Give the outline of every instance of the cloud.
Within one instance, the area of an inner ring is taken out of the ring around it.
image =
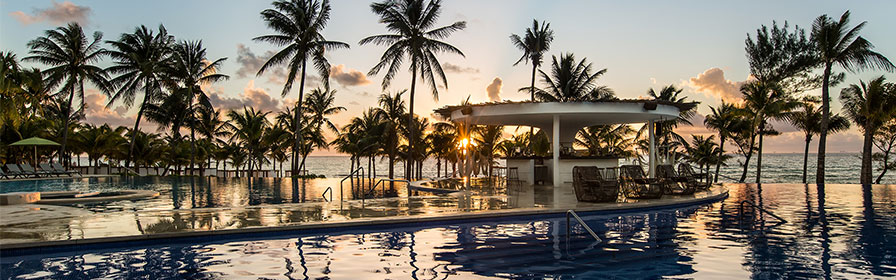
[[[443,68],[446,72],[457,73],[466,73],[475,74],[480,72],[478,68],[469,67],[465,67],[448,63],[443,64]]]
[[[264,64],[271,57],[276,53],[272,51],[268,51],[261,55],[257,55],[251,51],[248,47],[242,44],[237,44],[237,56],[236,60],[239,65],[239,67],[235,73],[238,78],[255,77],[258,71]],[[288,74],[285,66],[282,64],[267,69],[263,75],[268,77],[267,82],[284,85]]]
[[[255,87],[254,80],[250,80],[239,98],[228,97],[216,91],[212,91],[209,97],[210,101],[215,108],[234,110],[235,109],[240,109],[244,107],[251,107],[260,111],[272,111],[279,110],[280,101],[272,97],[263,89]]]
[[[371,81],[367,79],[365,73],[359,71],[354,69],[347,68],[342,64],[331,67],[330,73],[330,77],[336,80],[340,84],[344,86],[353,86],[366,85],[371,83]]]
[[[20,11],[11,12],[10,14],[23,25],[27,25],[35,23],[47,21],[56,25],[66,24],[70,22],[76,22],[83,25],[89,23],[88,16],[91,12],[91,8],[86,6],[78,6],[69,1],[58,3],[54,1],[51,7],[43,9],[34,9],[33,14],[28,14],[24,12]]]
[[[496,77],[486,88],[487,93],[490,101],[499,101],[501,100],[500,95],[502,87],[503,82],[502,81],[499,77]]]
[[[740,87],[743,85],[744,81],[738,82],[728,80],[724,77],[724,73],[722,69],[714,67],[709,69],[698,75],[689,79],[689,81],[683,82],[689,87],[710,97],[719,98],[724,101],[731,102],[737,101],[741,98]]]
[[[85,116],[87,122],[96,125],[108,124],[113,127],[121,126],[132,127],[135,121],[135,116],[126,116],[128,109],[123,106],[119,106],[113,109],[106,108],[107,98],[105,95],[95,92],[97,91],[90,89],[84,98],[85,106]],[[148,124],[146,122],[142,122],[141,128],[147,128]]]

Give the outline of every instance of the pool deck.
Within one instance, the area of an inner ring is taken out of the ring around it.
[[[524,186],[509,189],[506,194],[486,195],[463,193],[447,196],[419,196],[360,200],[263,205],[233,208],[163,209],[148,209],[139,201],[120,204],[120,211],[95,211],[78,207],[27,204],[23,205],[0,206],[0,250],[7,252],[19,250],[38,250],[104,243],[123,243],[162,241],[169,239],[199,238],[212,236],[237,238],[241,236],[273,232],[360,227],[453,220],[488,219],[503,217],[534,215],[561,215],[567,211],[619,213],[650,209],[685,207],[718,201],[728,197],[728,187],[718,184],[709,190],[689,195],[667,195],[660,199],[640,200],[622,199],[614,203],[586,203],[576,201],[571,186]]]

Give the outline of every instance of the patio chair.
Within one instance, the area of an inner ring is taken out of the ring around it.
[[[583,202],[615,202],[618,197],[618,187],[617,182],[603,179],[598,168],[594,166],[575,166],[573,169],[573,184],[577,200]]]
[[[35,177],[48,176],[52,174],[47,171],[39,170],[37,170],[27,163],[23,163],[19,165],[24,173],[35,176]]]
[[[64,172],[70,175],[70,176],[79,175],[77,176],[82,176],[80,172],[76,170],[68,170],[63,167],[60,163],[56,162],[51,164],[54,170],[60,172]]]
[[[657,165],[657,177],[665,179],[664,182],[664,194],[681,194],[685,195],[689,194],[693,194],[696,190],[697,185],[686,177],[677,175],[672,165]]]
[[[680,176],[687,178],[688,184],[693,185],[695,189],[699,190],[703,190],[708,189],[710,185],[708,180],[701,182],[698,174],[694,172],[689,164],[681,163],[683,164],[679,164],[679,172]]]
[[[10,179],[8,175],[1,169],[3,168],[0,168],[0,178],[9,179]]]
[[[638,165],[625,165],[620,167],[620,180],[622,187],[623,194],[629,198],[645,198],[643,199],[659,198],[663,196],[664,180],[653,178],[647,178],[644,174],[643,169]]]
[[[61,172],[57,170],[56,170],[48,163],[40,163],[39,166],[41,170],[47,172],[48,175],[56,175],[60,177],[63,175],[70,175],[66,172]]]
[[[27,174],[21,170],[17,164],[11,163],[6,164],[6,165],[8,172],[8,176],[19,177],[26,177],[31,174]]]

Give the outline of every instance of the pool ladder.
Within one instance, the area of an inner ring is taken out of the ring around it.
[[[742,220],[743,216],[744,210],[746,204],[748,204],[752,207],[777,219],[783,223],[787,223],[787,221],[781,217],[769,211],[749,200],[742,200],[739,204],[740,215],[739,215]]]
[[[340,180],[340,202],[344,201],[343,200],[343,185],[344,181],[353,177],[354,176],[358,176],[363,179],[365,173],[363,167],[359,167],[351,172],[351,173],[347,175]],[[332,187],[329,187],[321,194],[324,199],[328,202],[333,200],[332,192]],[[326,198],[329,193],[329,199]]]
[[[585,230],[598,242],[603,242],[592,229],[577,215],[575,211],[570,209],[566,213],[566,222],[567,228],[566,226],[567,239],[571,233],[571,217],[575,219],[578,223],[582,225]]]

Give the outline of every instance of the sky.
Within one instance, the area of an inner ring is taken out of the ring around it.
[[[644,98],[648,89],[672,85],[682,88],[685,96],[700,103],[694,125],[678,128],[682,134],[713,134],[701,125],[704,116],[724,98],[738,97],[738,84],[747,79],[749,72],[743,41],[759,27],[777,22],[811,28],[812,20],[825,13],[837,19],[846,9],[851,11],[852,25],[868,21],[861,34],[875,45],[876,51],[896,61],[896,38],[892,30],[896,20],[890,13],[896,9],[895,1],[811,1],[730,1],[505,1],[445,0],[438,26],[466,20],[468,27],[445,40],[463,51],[464,56],[445,54],[438,57],[448,75],[448,88],[440,88],[437,100],[427,86],[418,83],[415,112],[428,117],[433,109],[459,103],[468,97],[473,102],[496,100],[526,100],[529,94],[517,90],[529,84],[531,67],[527,65],[512,66],[522,54],[509,41],[510,34],[522,34],[534,19],[550,22],[555,38],[544,64],[549,65],[550,56],[573,52],[578,59],[585,58],[597,69],[608,69],[597,82],[613,89],[620,98]],[[13,52],[20,58],[28,55],[27,43],[44,32],[72,21],[81,22],[87,32],[102,31],[106,40],[112,40],[142,24],[155,29],[161,23],[179,40],[202,40],[210,59],[227,58],[220,72],[229,75],[231,79],[208,86],[214,106],[226,110],[249,106],[268,111],[279,111],[297,98],[297,88],[281,97],[285,73],[276,69],[261,76],[255,75],[260,65],[277,49],[272,45],[255,42],[251,38],[271,33],[258,14],[271,6],[269,1],[86,1],[19,1],[3,0],[0,4],[0,50]],[[331,65],[331,87],[337,91],[336,103],[348,109],[332,118],[339,126],[375,104],[377,96],[384,92],[393,93],[410,87],[410,73],[403,70],[385,91],[381,87],[382,75],[366,75],[382,54],[384,47],[357,44],[363,37],[388,33],[369,8],[371,1],[332,1],[331,18],[324,32],[326,39],[349,43],[351,48],[327,52]],[[94,89],[89,89],[86,98],[88,122],[132,126],[137,109],[115,104],[106,108],[108,98]],[[775,126],[783,135],[766,138],[764,151],[774,153],[803,152],[803,134],[787,124],[775,122]],[[828,137],[828,152],[858,152],[861,148],[861,132],[853,129]],[[839,93],[841,88],[883,75],[896,80],[894,74],[877,70],[846,74],[845,83],[831,88],[834,112],[840,112]],[[321,84],[312,78],[306,91]],[[316,155],[333,155],[336,151],[318,151]],[[806,93],[820,96],[820,89]],[[112,65],[109,60],[100,65]]]

